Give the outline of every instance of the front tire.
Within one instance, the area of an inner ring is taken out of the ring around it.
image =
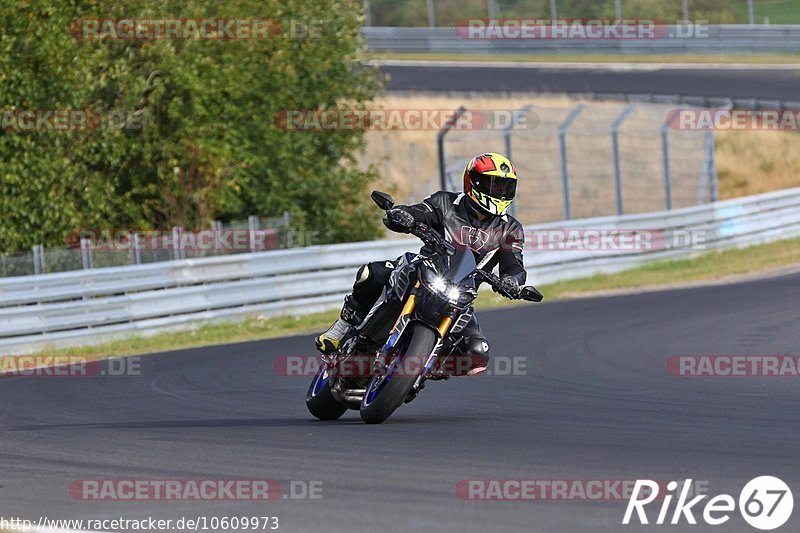
[[[406,334],[411,336],[404,353],[398,354],[382,374],[374,376],[370,382],[361,404],[360,414],[363,421],[371,424],[382,423],[404,402],[418,377],[424,372],[424,367],[437,342],[437,334],[428,327],[421,324],[413,324]],[[395,373],[399,367],[415,371]],[[400,343],[401,347],[407,343]]]
[[[308,390],[306,401],[307,408],[312,415],[321,420],[335,420],[339,418],[347,411],[347,407],[338,402],[332,395],[330,385],[330,379],[327,372],[327,368],[324,364],[315,376]]]

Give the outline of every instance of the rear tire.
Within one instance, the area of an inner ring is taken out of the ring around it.
[[[418,377],[424,372],[424,366],[438,341],[437,336],[431,328],[421,324],[413,324],[405,335],[412,335],[407,349],[403,350],[406,355],[399,355],[394,360],[388,370],[389,375],[387,380],[382,376],[373,376],[361,405],[360,414],[363,421],[370,424],[382,423],[404,402]],[[391,373],[399,363],[409,371],[413,369],[415,374],[407,376],[402,373],[395,375]],[[378,387],[381,389],[371,397],[371,392]]]
[[[339,418],[347,411],[347,407],[338,402],[332,395],[330,385],[330,380],[327,373],[327,368],[323,365],[315,376],[308,390],[306,401],[307,408],[312,415],[321,420],[335,420]]]

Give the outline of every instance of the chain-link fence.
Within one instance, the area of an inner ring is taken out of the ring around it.
[[[294,236],[290,230],[291,218],[288,212],[281,217],[265,218],[251,216],[246,220],[223,223],[215,220],[207,230],[187,231],[180,227],[174,227],[167,231],[152,231],[108,230],[79,232],[74,246],[59,248],[46,248],[40,245],[33,246],[31,251],[6,254],[0,254],[0,277],[18,276],[96,268],[140,264],[270,250],[304,245],[303,240]]]
[[[776,2],[772,0],[748,0],[705,2],[690,2],[686,0],[661,1],[619,0],[594,0],[590,2],[579,2],[563,0],[487,0],[483,2],[463,0],[364,0],[365,26],[425,26],[432,27],[453,25],[467,18],[507,19],[517,17],[554,20],[569,19],[612,18],[616,20],[623,19],[652,18],[660,20],[703,20],[712,23],[765,24],[791,24],[800,22],[800,15],[793,10],[786,8],[786,2]]]
[[[441,164],[446,189],[460,191],[464,162],[477,153],[492,151],[507,154],[525,173],[519,185],[513,213],[524,224],[576,218],[655,211],[701,204],[717,200],[717,182],[713,137],[710,131],[673,130],[666,121],[672,106],[652,104],[586,103],[568,107],[526,106],[518,111],[519,122],[514,126],[503,130],[470,131],[455,129],[449,131],[441,138]]]

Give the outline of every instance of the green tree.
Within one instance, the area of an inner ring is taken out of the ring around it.
[[[291,132],[279,128],[272,118],[284,110],[363,107],[379,92],[382,82],[376,70],[362,65],[361,3],[332,0],[291,0],[267,2],[253,0],[205,1],[128,0],[113,5],[95,0],[52,2],[41,0],[0,0],[0,111],[91,109],[104,118],[99,128],[88,131],[0,131],[0,250],[13,251],[38,243],[57,246],[78,229],[105,227],[134,228],[203,227],[213,219],[243,218],[254,213],[269,216],[292,211],[297,229],[317,230],[329,242],[372,238],[379,232],[369,207],[367,188],[375,173],[359,171],[353,155],[363,144],[363,131]],[[115,19],[272,19],[281,27],[270,39],[239,40],[111,39],[81,39],[73,35],[78,19]],[[119,110],[128,120],[127,127],[105,127],[107,118]]]

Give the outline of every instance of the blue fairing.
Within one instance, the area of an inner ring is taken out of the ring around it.
[[[312,396],[316,396],[323,388],[327,383],[329,379],[327,369],[324,365],[318,372],[315,378],[314,384],[312,388]]]

